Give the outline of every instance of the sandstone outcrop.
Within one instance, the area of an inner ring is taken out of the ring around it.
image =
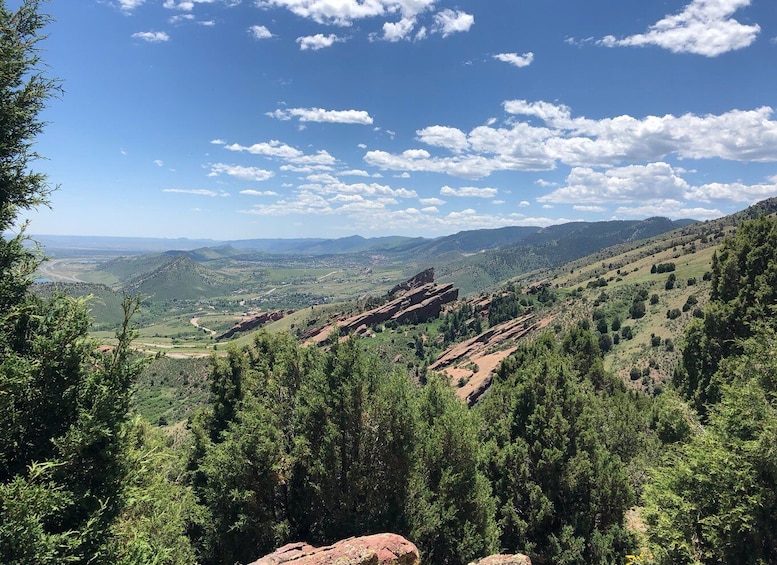
[[[217,340],[230,338],[237,333],[249,331],[255,329],[264,325],[281,319],[292,312],[291,310],[287,311],[280,310],[271,312],[263,312],[253,316],[245,318],[236,324],[231,328],[222,334],[216,337]]]
[[[510,555],[502,554],[500,555],[495,555],[487,557],[475,563],[474,565],[531,565],[531,561],[528,556],[521,554],[514,554]]]
[[[415,545],[397,534],[384,533],[342,540],[332,545],[318,548],[301,542],[288,544],[248,565],[281,565],[285,564],[300,565],[420,565],[419,552]]]
[[[336,324],[342,334],[355,333],[362,335],[368,333],[373,326],[387,322],[405,323],[415,321],[422,322],[440,315],[444,305],[457,300],[459,291],[450,283],[441,285],[429,281],[434,271],[430,269],[419,274],[402,284],[397,286],[388,294],[389,298],[394,297],[384,304],[368,311],[350,317],[339,319],[335,325],[330,325],[304,333],[302,338],[311,344],[320,344],[329,338]]]
[[[517,349],[517,341],[531,333],[548,325],[553,318],[537,320],[532,313],[497,325],[476,336],[451,347],[440,355],[434,363],[429,366],[429,370],[447,375],[457,389],[457,395],[470,406],[474,405],[490,386],[493,372],[502,360]]]

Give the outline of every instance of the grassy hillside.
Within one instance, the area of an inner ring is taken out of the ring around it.
[[[125,284],[124,288],[127,293],[150,297],[155,300],[189,300],[225,294],[236,288],[235,282],[223,274],[213,271],[199,264],[185,254],[166,254],[163,261],[154,269],[140,274],[131,279]]]

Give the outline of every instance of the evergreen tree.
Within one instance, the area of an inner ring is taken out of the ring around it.
[[[481,407],[488,446],[488,471],[498,502],[497,514],[501,531],[501,545],[508,550],[528,553],[536,563],[610,563],[624,556],[632,541],[623,527],[624,513],[635,499],[632,483],[625,464],[633,460],[644,447],[644,427],[637,405],[616,382],[599,371],[601,357],[596,341],[590,331],[578,327],[569,334],[560,349],[551,334],[544,335],[532,345],[522,347],[502,364],[487,397]],[[594,386],[594,379],[601,379],[607,386]]]
[[[418,544],[424,562],[446,565],[461,565],[495,552],[498,532],[494,518],[494,503],[488,481],[482,469],[482,458],[479,446],[477,415],[469,411],[463,403],[457,399],[448,383],[432,377],[421,394],[419,435],[411,495],[408,510],[411,522],[410,539]]]
[[[24,0],[14,13],[0,0],[0,560],[4,563],[50,563],[99,561],[107,559],[112,523],[124,506],[125,444],[121,435],[130,400],[130,386],[141,365],[131,362],[129,346],[133,333],[128,323],[139,302],[133,299],[124,299],[124,321],[117,335],[118,343],[109,354],[97,353],[97,344],[88,338],[89,319],[84,301],[58,296],[45,301],[29,293],[32,274],[40,262],[36,251],[24,248],[24,230],[7,240],[4,233],[13,227],[20,211],[44,204],[51,189],[45,176],[29,168],[38,157],[32,145],[45,124],[38,117],[47,100],[58,93],[58,83],[43,74],[38,45],[49,17],[39,12],[40,1]]]

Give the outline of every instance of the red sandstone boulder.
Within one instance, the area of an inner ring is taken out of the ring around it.
[[[386,533],[346,539],[329,546],[317,548],[301,542],[288,544],[278,549],[274,552],[249,565],[280,565],[284,564],[303,565],[420,565],[418,550],[415,545],[404,538],[395,534]]]

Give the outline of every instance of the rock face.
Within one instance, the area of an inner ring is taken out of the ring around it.
[[[528,556],[521,554],[506,555],[495,555],[487,557],[484,559],[479,561],[474,565],[531,565],[531,561]]]
[[[388,295],[392,299],[381,306],[354,316],[338,320],[336,324],[340,331],[347,334],[353,332],[361,335],[367,333],[372,326],[390,321],[401,323],[414,320],[422,322],[439,315],[444,305],[454,301],[458,298],[458,291],[451,283],[440,285],[429,280],[433,275],[433,270],[429,269],[417,275],[406,282],[396,286]],[[334,327],[330,325],[304,334],[303,338],[310,343],[319,344],[325,341],[329,338]]]
[[[317,548],[301,542],[288,544],[248,565],[280,565],[284,564],[299,565],[420,565],[419,553],[415,545],[399,535],[386,533],[346,539],[329,546]]]
[[[457,395],[470,406],[474,405],[488,389],[492,380],[492,374],[504,358],[514,352],[518,347],[518,341],[531,333],[544,328],[551,322],[552,318],[537,320],[532,313],[524,316],[504,322],[474,337],[453,346],[444,352],[429,366],[429,370],[447,375],[455,386],[460,378],[462,383],[457,389]]]
[[[235,334],[241,332],[250,331],[267,323],[277,321],[294,311],[285,311],[263,312],[251,317],[243,319],[228,330],[222,334],[216,337],[217,340],[230,338]]]

